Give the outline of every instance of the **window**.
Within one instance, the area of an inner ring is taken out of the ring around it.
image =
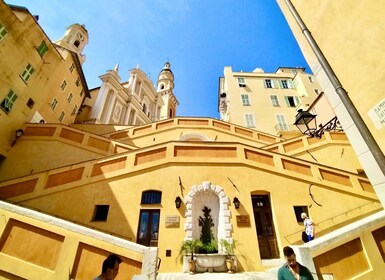
[[[286,122],[285,119],[284,115],[276,115],[277,125],[278,130],[284,131],[288,131],[289,129],[289,127]]]
[[[250,106],[249,96],[246,94],[241,94],[242,102],[243,106]]]
[[[32,68],[31,64],[28,64],[20,76],[23,80],[24,82],[28,82],[28,81],[33,73],[34,71],[33,66]]]
[[[249,114],[245,114],[246,126],[249,127],[255,127],[255,124],[254,115],[252,114],[247,113]]]
[[[62,122],[64,118],[65,114],[64,111],[62,111],[59,117],[59,121]]]
[[[289,88],[288,83],[288,81],[286,80],[280,80],[281,86],[283,88],[288,89]]]
[[[72,63],[69,69],[71,73],[72,73],[75,67],[76,66]]]
[[[50,106],[53,111],[54,111],[56,107],[58,102],[56,98],[54,98],[51,103]]]
[[[270,97],[272,104],[274,107],[278,107],[280,106],[279,104],[278,97],[275,95],[270,95]]]
[[[92,221],[107,221],[108,214],[109,210],[109,205],[95,205],[94,213],[93,216]]]
[[[71,93],[68,95],[67,102],[70,103],[73,97],[72,93]]]
[[[78,108],[76,104],[74,107],[71,115],[73,115],[77,114],[78,110]]]
[[[80,46],[80,42],[81,41],[77,40],[74,42],[74,46],[78,48]]]
[[[299,103],[299,98],[296,96],[285,96],[285,100],[287,104],[288,107],[296,107]]]
[[[48,48],[45,42],[43,40],[42,43],[37,48],[36,47],[37,51],[42,58],[44,55],[48,50]]]
[[[314,89],[314,92],[318,95],[319,94],[319,90],[318,89]]]
[[[245,79],[242,77],[243,78],[238,78],[238,81],[239,87],[246,87]]]
[[[140,212],[140,218],[138,228],[137,239],[137,243],[142,245],[154,247],[158,246],[159,229],[160,213],[160,209],[152,209],[148,210],[143,208]]]
[[[272,85],[272,80],[270,79],[266,79],[264,80],[265,88],[272,88],[273,86],[272,87],[273,83]]]
[[[35,103],[33,99],[29,98],[29,99],[26,105],[31,109],[32,109]]]
[[[17,95],[11,90],[10,90],[5,98],[0,105],[0,107],[4,112],[8,114],[11,111],[13,104],[17,98]]]
[[[313,76],[308,76],[310,82],[313,83],[315,82],[315,80]]]
[[[306,206],[292,206],[294,207],[294,211],[296,218],[297,222],[302,223],[300,222],[304,222],[303,221],[301,217],[301,214],[304,213],[306,213],[308,217],[309,216],[308,209],[308,207]]]
[[[84,91],[83,89],[80,93],[81,98],[82,97],[84,93]]]
[[[66,80],[64,80],[61,85],[60,87],[63,92],[67,84]]]
[[[161,191],[145,191],[142,193],[141,204],[159,204],[161,203],[162,193]]]
[[[0,23],[0,40],[2,40],[6,35],[8,33],[4,26]]]
[[[78,77],[75,83],[77,85],[75,86],[80,86],[81,82],[81,81],[80,77]]]

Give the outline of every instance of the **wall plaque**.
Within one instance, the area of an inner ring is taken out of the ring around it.
[[[237,215],[236,218],[237,226],[240,227],[248,227],[252,226],[250,224],[250,216],[248,215]]]
[[[368,114],[372,121],[375,125],[378,130],[384,128],[385,126],[385,99],[383,99],[369,110],[368,113]]]
[[[170,216],[166,216],[166,220],[165,225],[166,228],[179,228],[180,226],[180,216],[176,215],[168,215]]]

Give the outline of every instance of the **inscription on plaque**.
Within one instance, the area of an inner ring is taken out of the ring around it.
[[[240,227],[250,227],[250,216],[248,215],[237,215],[236,218],[237,226]]]
[[[166,220],[165,225],[166,228],[179,228],[180,226],[180,216],[174,215],[166,216]]]

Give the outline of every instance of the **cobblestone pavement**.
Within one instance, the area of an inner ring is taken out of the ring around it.
[[[224,280],[277,280],[277,271],[271,271],[269,272],[249,272],[229,274],[227,273],[199,273],[191,275],[187,273],[159,273],[157,280],[207,280],[211,279]]]

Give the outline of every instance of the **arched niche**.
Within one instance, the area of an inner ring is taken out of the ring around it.
[[[181,136],[179,140],[182,141],[211,141],[206,135],[195,133],[189,133]]]
[[[200,239],[201,228],[199,226],[199,217],[203,214],[202,210],[205,206],[211,209],[211,214],[214,221],[214,226],[212,231],[215,239],[218,243],[222,238],[232,242],[232,226],[230,222],[230,214],[229,205],[230,201],[223,190],[220,186],[214,185],[206,181],[201,184],[192,186],[190,192],[185,196],[186,214],[185,230],[186,234],[185,239]]]

